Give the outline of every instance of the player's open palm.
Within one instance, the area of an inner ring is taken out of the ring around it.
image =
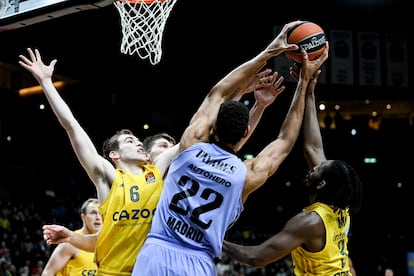
[[[54,67],[57,61],[56,59],[52,60],[50,64],[49,65],[45,65],[42,60],[39,52],[36,48],[34,52],[31,48],[28,48],[27,50],[29,54],[30,59],[23,55],[19,55],[20,61],[19,59],[19,64],[24,68],[33,74],[33,75],[39,83],[46,79],[50,79],[52,76],[54,69]]]
[[[262,82],[266,84],[266,85],[259,86],[259,87],[255,89],[254,93],[257,104],[261,106],[266,107],[272,103],[273,103],[277,96],[285,90],[285,86],[282,85],[284,79],[283,75],[278,78],[278,72],[275,71],[272,75],[267,76],[262,79]]]

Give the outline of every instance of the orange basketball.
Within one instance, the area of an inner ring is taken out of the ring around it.
[[[325,47],[326,38],[324,30],[317,24],[312,22],[304,21],[298,25],[289,32],[287,38],[288,43],[297,44],[300,48],[305,50],[308,54],[309,60],[317,59],[323,52]],[[299,49],[295,51],[286,51],[285,54],[288,58],[295,62],[300,63],[302,62],[302,55]]]

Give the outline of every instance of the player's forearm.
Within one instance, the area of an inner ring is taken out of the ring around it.
[[[95,251],[96,243],[96,236],[94,235],[83,235],[73,232],[69,240],[69,244],[70,243],[74,246],[82,250],[90,252],[94,252]]]
[[[254,246],[245,246],[225,241],[224,240],[223,247],[223,252],[225,252],[228,256],[237,261],[243,264],[254,267],[262,267],[266,265],[262,262],[261,262],[256,258],[255,253]]]
[[[237,144],[235,148],[236,151],[239,151],[249,139],[256,128],[264,112],[265,108],[264,106],[259,106],[256,102],[250,110],[249,115],[249,121],[250,131],[249,131],[247,136],[241,139]]]
[[[53,84],[52,79],[44,79],[41,83],[44,93],[54,113],[58,119],[63,128],[67,130],[71,130],[71,123],[76,122],[73,115],[71,111],[67,105],[61,97],[59,93]]]
[[[304,80],[299,80],[297,87],[287,114],[284,120],[280,129],[279,138],[284,140],[290,142],[291,148],[294,145],[299,135],[303,120],[305,104],[305,99],[306,87],[308,82]]]
[[[225,76],[212,90],[220,90],[221,96],[227,99],[231,98],[235,95],[240,98],[243,93],[252,92],[245,89],[246,85],[246,81],[254,75],[258,73],[266,64],[268,60],[276,55],[269,50],[264,50],[253,58],[246,62],[242,64]]]
[[[323,148],[323,144],[319,124],[316,107],[315,97],[314,93],[309,93],[308,91],[306,98],[306,103],[303,127],[304,154],[306,159],[308,163],[309,169],[321,163],[325,159]]]

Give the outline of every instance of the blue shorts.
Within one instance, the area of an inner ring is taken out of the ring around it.
[[[178,245],[157,239],[147,238],[137,257],[132,273],[132,276],[193,276],[216,276],[217,274],[216,267],[213,259],[209,254],[191,249],[181,247]]]

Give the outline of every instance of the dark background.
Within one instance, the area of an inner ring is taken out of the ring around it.
[[[1,189],[4,196],[13,196],[24,199],[36,197],[47,189],[55,190],[58,196],[69,197],[76,194],[83,198],[94,195],[95,190],[73,153],[68,139],[42,95],[18,97],[17,89],[36,83],[31,76],[17,67],[18,55],[26,52],[27,47],[39,48],[46,63],[57,57],[56,75],[74,82],[60,90],[75,115],[100,149],[103,140],[121,128],[130,128],[141,138],[160,131],[167,131],[178,139],[193,114],[210,88],[232,69],[260,52],[273,39],[273,28],[295,19],[309,20],[319,23],[329,34],[329,30],[351,30],[354,34],[364,31],[380,33],[381,38],[386,32],[407,34],[409,39],[409,66],[412,62],[413,39],[405,14],[408,10],[408,0],[332,1],[198,1],[178,0],[167,22],[163,39],[163,54],[160,64],[152,65],[148,61],[119,53],[121,31],[119,15],[113,5],[96,10],[84,11],[22,28],[0,32],[0,72],[7,76],[7,81],[0,82],[0,111]],[[406,250],[414,250],[412,226],[409,222],[413,211],[412,199],[414,180],[411,172],[414,154],[412,117],[401,114],[383,120],[379,130],[368,128],[369,113],[357,112],[353,117],[335,130],[322,129],[328,159],[344,159],[358,170],[364,183],[364,199],[362,211],[354,217],[350,247],[355,265],[360,275],[375,275],[378,265],[390,261],[401,275],[406,274]],[[248,228],[264,235],[276,233],[288,218],[308,203],[300,182],[307,170],[299,140],[297,146],[268,183],[249,197],[245,210],[234,229]],[[410,105],[413,100],[412,81],[408,88],[372,87],[331,85],[328,81],[318,85],[318,100],[325,101],[391,100]],[[267,111],[253,136],[241,152],[255,154],[276,136],[285,115],[295,84],[287,82],[287,89]],[[364,156],[376,156],[379,163],[370,165],[363,162]],[[360,129],[359,135],[351,136],[348,131],[352,126]],[[151,124],[149,130],[142,130],[143,123]],[[47,104],[45,110],[37,109],[41,103]],[[414,74],[409,70],[410,81]]]

